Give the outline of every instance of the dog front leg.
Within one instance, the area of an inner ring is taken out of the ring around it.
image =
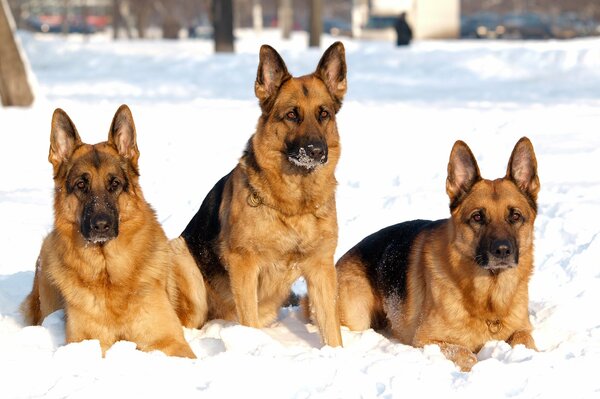
[[[462,372],[468,372],[478,361],[475,354],[467,348],[461,345],[453,344],[441,341],[431,341],[419,344],[418,346],[421,347],[430,344],[437,344],[439,347],[442,354],[449,360],[455,363],[459,367]]]
[[[259,265],[258,260],[248,254],[230,253],[227,260],[231,289],[236,307],[238,321],[243,325],[258,328],[262,327],[259,322],[258,313],[258,287]]]
[[[338,346],[342,346],[342,341],[340,329],[340,324],[337,306],[337,284],[335,267],[332,260],[327,262],[318,262],[312,267],[305,271],[304,276],[307,283],[308,295],[310,303],[310,307],[314,313],[324,344],[334,347]]]
[[[507,343],[513,347],[522,343],[525,347],[538,351],[530,331],[524,330],[518,330],[511,335],[507,341]]]
[[[67,344],[96,339],[99,341],[103,358],[106,352],[117,340],[114,334],[114,332],[98,321],[98,315],[93,313],[87,313],[67,308],[65,314],[66,314],[65,327],[65,336]]]
[[[426,338],[419,337],[417,332],[417,337],[414,338],[413,346],[418,347],[423,347],[426,345],[433,344],[438,345],[442,354],[449,360],[453,362],[464,372],[468,372],[476,364],[478,360],[475,354],[465,346],[448,342],[445,340]]]

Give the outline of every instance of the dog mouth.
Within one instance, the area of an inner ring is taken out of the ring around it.
[[[519,265],[515,259],[499,258],[492,256],[488,255],[486,256],[477,255],[475,258],[475,262],[480,268],[488,271],[493,274],[496,274],[502,271],[512,269],[517,267]]]
[[[481,267],[485,270],[489,271],[494,274],[504,270],[512,269],[517,267],[517,265],[514,261],[500,260],[490,259],[486,265],[481,265]]]
[[[87,244],[96,245],[102,245],[118,237],[119,231],[118,215],[114,214],[116,212],[98,212],[100,213],[85,212],[80,227],[80,232]]]
[[[293,153],[287,153],[287,158],[290,163],[298,167],[306,170],[311,171],[315,169],[319,166],[325,164],[327,161],[327,155],[325,154],[315,157],[310,155],[304,147],[298,149],[298,151]],[[309,147],[309,151],[311,150]]]
[[[116,238],[117,237],[112,235],[110,236],[100,236],[84,237],[86,242],[86,243],[94,245],[102,245]]]
[[[495,274],[505,270],[516,268],[519,262],[519,257],[518,244],[511,240],[502,238],[503,239],[489,239],[481,242],[476,252],[475,261],[481,268]]]

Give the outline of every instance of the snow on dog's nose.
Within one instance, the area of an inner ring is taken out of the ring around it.
[[[293,164],[299,167],[311,170],[315,168],[319,165],[327,163],[327,144],[321,140],[313,140],[302,142],[305,140],[296,140],[289,144],[287,152],[288,160]]]

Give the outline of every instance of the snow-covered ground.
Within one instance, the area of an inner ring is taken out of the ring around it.
[[[65,345],[62,314],[53,314],[42,327],[24,327],[16,309],[29,290],[40,243],[52,225],[51,166],[47,161],[51,113],[56,106],[67,110],[87,143],[105,140],[113,113],[122,102],[131,106],[138,132],[142,186],[170,237],[179,235],[212,185],[235,165],[260,113],[253,92],[260,43],[268,43],[280,50],[292,74],[311,73],[330,38],[320,50],[306,49],[306,36],[298,35],[285,43],[272,31],[259,36],[240,31],[236,55],[214,55],[210,41],[177,41],[113,42],[100,35],[87,40],[25,35],[20,36],[35,75],[38,97],[33,108],[0,110],[0,398],[37,397],[252,397],[281,398],[444,397],[455,398],[552,397],[585,398],[600,397],[600,235],[600,40],[529,42],[450,41],[418,42],[406,49],[396,49],[389,43],[346,41],[349,90],[338,118],[343,147],[338,171],[338,215],[340,224],[338,257],[364,236],[384,226],[410,219],[448,217],[448,200],[445,193],[445,172],[451,145],[459,138],[469,143],[486,178],[503,176],[513,144],[524,134],[532,140],[537,154],[542,185],[536,229],[536,270],[530,284],[530,312],[540,353],[492,341],[478,354],[480,361],[470,373],[462,373],[433,347],[417,349],[399,344],[371,330],[363,332],[343,330],[344,348],[322,348],[315,326],[305,323],[296,309],[283,309],[278,324],[259,330],[214,320],[200,330],[186,330],[186,336],[199,359],[195,361],[136,351],[132,343],[119,342],[102,358],[97,341]]]

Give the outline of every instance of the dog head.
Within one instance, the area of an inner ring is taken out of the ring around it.
[[[461,255],[471,259],[480,267],[494,273],[504,269],[515,268],[519,263],[519,257],[523,251],[532,252],[534,222],[537,212],[537,196],[540,186],[537,170],[537,163],[532,144],[528,138],[524,137],[516,143],[509,161],[505,177],[494,180],[482,179],[475,158],[467,145],[460,140],[455,143],[450,156],[446,189],[449,196],[454,236],[453,242]]]
[[[139,154],[137,147],[135,127],[130,110],[126,105],[122,105],[116,112],[110,128],[107,142],[91,145],[82,142],[75,126],[67,114],[62,109],[56,109],[52,119],[49,158],[53,166],[55,185],[55,212],[57,228],[68,226],[78,231],[86,242],[92,244],[102,244],[117,237],[119,233],[120,209],[126,203],[124,197],[135,194],[139,174],[137,169]]]
[[[255,86],[255,93],[259,101],[262,113],[256,133],[253,137],[252,145],[259,163],[275,162],[280,163],[279,169],[287,173],[310,173],[329,163],[335,166],[339,157],[339,138],[336,125],[336,114],[340,109],[346,89],[346,73],[345,52],[342,43],[336,42],[325,51],[314,73],[299,77],[292,77],[280,55],[271,47],[265,44],[261,47],[259,64]]]

